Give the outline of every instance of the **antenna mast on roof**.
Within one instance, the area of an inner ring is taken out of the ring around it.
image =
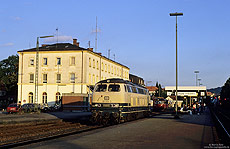
[[[58,38],[58,28],[56,28],[57,35],[57,39],[56,48],[57,50]]]
[[[97,15],[96,18],[96,31],[95,44],[95,53],[97,50],[97,31],[98,33],[97,26]]]
[[[108,59],[110,59],[110,51],[112,50],[108,49]]]

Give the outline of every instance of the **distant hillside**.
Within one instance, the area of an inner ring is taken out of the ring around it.
[[[215,95],[219,95],[221,91],[222,87],[219,87],[215,88],[207,89],[208,92],[211,92],[217,94]]]

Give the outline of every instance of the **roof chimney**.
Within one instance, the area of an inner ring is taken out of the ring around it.
[[[88,48],[88,50],[93,51],[93,48]]]
[[[75,45],[79,47],[79,42],[77,42],[77,39],[73,39],[73,45]]]

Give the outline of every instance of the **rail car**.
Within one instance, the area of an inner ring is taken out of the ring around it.
[[[121,79],[113,78],[115,79],[110,79],[99,81],[101,82],[96,83],[93,93],[92,98],[92,106],[91,110],[92,114],[91,120],[93,123],[97,123],[105,125],[109,123],[118,123],[136,119],[142,117],[147,116],[150,112],[150,96],[148,91],[145,87],[134,84],[129,81]]]

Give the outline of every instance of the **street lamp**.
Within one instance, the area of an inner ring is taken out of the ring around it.
[[[198,85],[200,86],[201,85],[200,80],[201,82],[201,79],[197,79],[198,81]]]
[[[178,105],[177,104],[177,98],[178,90],[177,92],[178,84],[178,71],[177,73],[178,69],[177,66],[178,66],[177,62],[178,64],[177,59],[177,16],[183,16],[183,13],[179,13],[175,12],[177,13],[170,13],[170,16],[176,16],[176,113],[175,118],[179,118],[179,116],[177,114]]]
[[[194,71],[194,72],[196,75],[196,86],[198,86],[197,81],[197,79],[199,71]]]
[[[36,53],[36,63],[35,78],[35,103],[38,103],[38,68],[39,64],[38,66],[39,58],[39,38],[44,38],[55,37],[53,36],[40,36],[42,37],[37,37]]]

